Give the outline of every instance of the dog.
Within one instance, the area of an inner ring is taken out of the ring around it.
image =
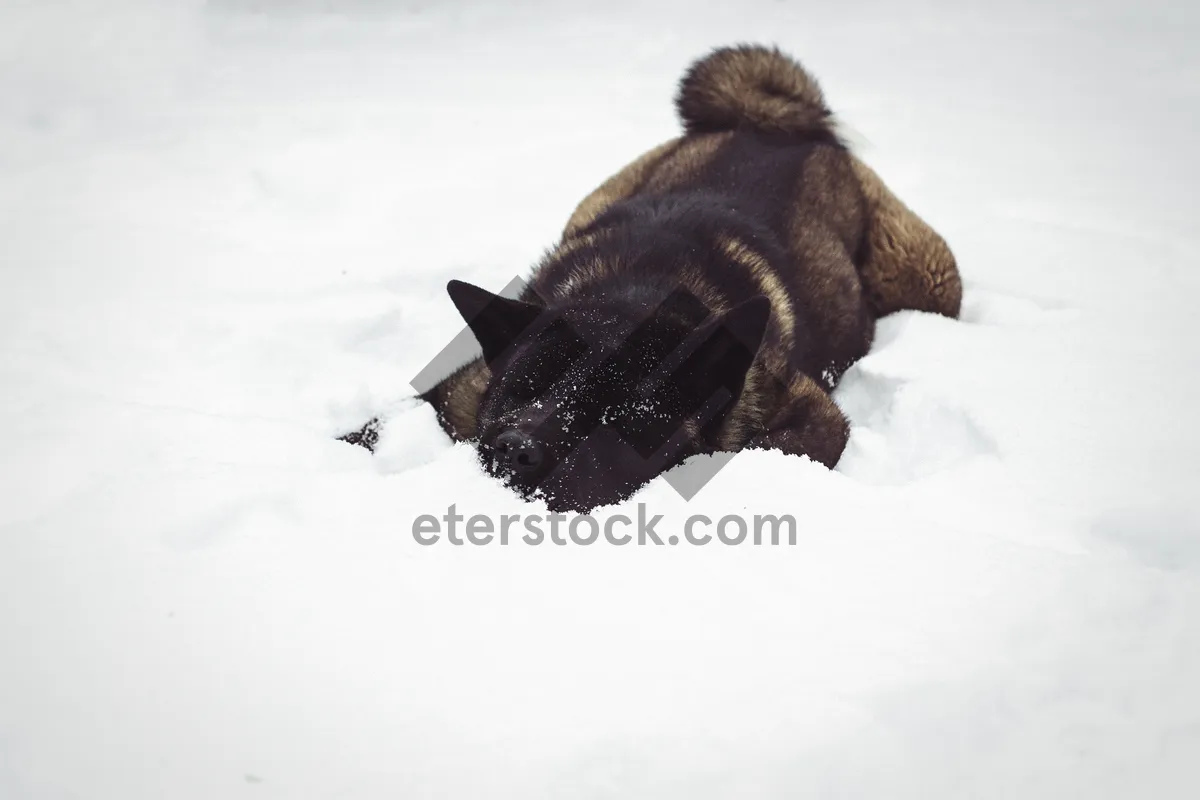
[[[751,448],[776,449],[835,467],[849,438],[849,424],[829,395],[844,370],[869,351],[877,318],[908,308],[958,317],[962,290],[957,264],[944,240],[896,197],[844,144],[816,80],[795,61],[775,48],[744,45],[717,49],[687,69],[675,98],[684,133],[640,156],[582,200],[570,218],[561,239],[536,266],[519,299],[508,299],[460,281],[449,282],[448,293],[483,352],[423,395],[452,439],[475,442],[483,468],[528,498],[542,498],[551,510],[584,512],[625,499],[653,478],[694,455]]]

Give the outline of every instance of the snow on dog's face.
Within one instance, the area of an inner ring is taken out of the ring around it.
[[[705,443],[736,401],[766,325],[770,305],[759,297],[715,318],[694,298],[683,291],[640,313],[600,301],[578,302],[556,310],[502,298],[467,284],[452,281],[448,291],[480,343],[493,376],[478,410],[478,450],[484,468],[526,498],[541,497],[553,511],[586,511],[626,499],[648,481],[693,454],[707,450]]]

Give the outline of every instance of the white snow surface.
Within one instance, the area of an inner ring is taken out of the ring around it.
[[[1200,796],[1200,385],[1194,311],[1200,285],[1200,6],[1186,2],[509,2],[8,2],[0,6],[0,798],[31,798],[1189,798]],[[410,532],[417,515],[541,513],[483,475],[469,447],[450,445],[407,383],[462,326],[442,287],[452,276],[496,289],[529,270],[581,197],[631,158],[678,131],[670,98],[684,67],[711,47],[741,41],[777,42],[816,73],[864,158],[953,245],[967,286],[961,321],[908,312],[881,321],[873,352],[850,371],[835,396],[855,427],[837,471],[774,452],[741,453],[689,503],[660,479],[602,517],[647,506],[665,539],[691,514],[794,514],[801,522],[796,546],[417,545]],[[378,412],[391,414],[377,456],[333,439]]]

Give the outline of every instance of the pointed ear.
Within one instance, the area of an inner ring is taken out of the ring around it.
[[[694,335],[700,343],[695,350],[683,363],[682,370],[686,386],[703,402],[722,387],[726,388],[734,400],[740,395],[748,371],[761,345],[771,313],[771,306],[768,298],[759,295],[706,322]]]
[[[485,362],[491,363],[505,351],[539,315],[543,309],[532,304],[500,297],[480,288],[464,282],[453,280],[446,285],[450,297],[482,348]]]

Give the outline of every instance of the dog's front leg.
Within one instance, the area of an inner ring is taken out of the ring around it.
[[[784,403],[767,423],[765,432],[753,438],[747,447],[761,449],[777,449],[789,454],[804,455],[832,469],[840,458],[849,438],[849,424],[845,417],[829,395],[810,376],[799,374],[790,382]]]

